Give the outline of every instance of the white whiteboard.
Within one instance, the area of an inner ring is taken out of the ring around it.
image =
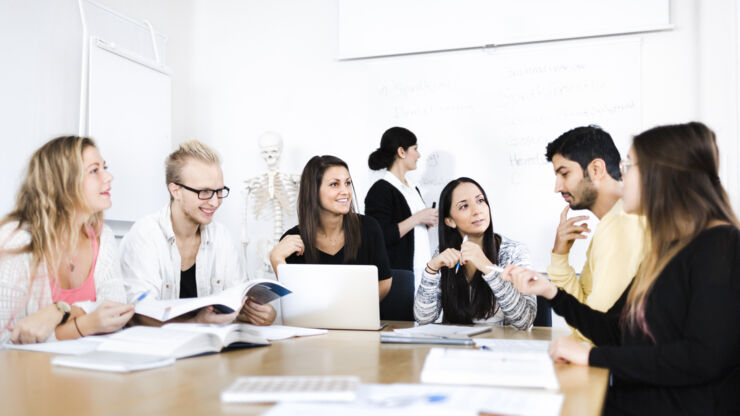
[[[618,34],[664,29],[670,27],[670,0],[453,0],[376,0],[370,1],[338,0],[338,58],[344,59],[480,47],[487,45],[501,45]]]
[[[417,135],[422,159],[418,169],[409,173],[409,177],[419,184],[427,204],[437,200],[442,187],[450,180],[460,176],[469,176],[481,183],[490,198],[494,231],[527,245],[532,253],[533,265],[539,271],[548,266],[559,214],[565,205],[560,195],[554,193],[554,176],[551,164],[544,157],[546,144],[573,127],[597,123],[611,133],[622,155],[626,155],[632,136],[641,130],[640,88],[641,46],[639,39],[578,41],[522,46],[504,51],[467,50],[440,54],[412,55],[369,61],[353,61],[363,66],[368,86],[369,130],[381,132],[392,124],[407,127]],[[579,270],[585,259],[586,241],[577,241],[573,249],[570,263]],[[370,173],[364,186],[358,190],[360,200],[377,177],[377,173]],[[368,147],[377,147],[380,133]],[[366,153],[356,163],[366,164]]]
[[[171,148],[171,80],[169,75],[151,64],[109,46],[104,42],[94,39],[90,48],[89,65],[89,119],[88,135],[96,141],[114,179],[112,186],[113,207],[105,213],[106,219],[120,221],[134,221],[161,208],[169,198],[165,184],[164,161]]]

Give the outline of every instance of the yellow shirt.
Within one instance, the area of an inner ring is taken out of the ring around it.
[[[638,215],[624,213],[623,203],[620,198],[601,220],[597,226],[586,253],[586,261],[579,280],[573,268],[568,263],[568,254],[551,254],[551,264],[546,270],[553,283],[593,309],[603,312],[611,308],[631,282],[644,256],[643,247],[644,223]],[[573,336],[580,341],[590,341],[574,329]]]

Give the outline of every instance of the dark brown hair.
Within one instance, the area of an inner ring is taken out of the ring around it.
[[[349,172],[348,166],[343,160],[331,155],[313,156],[307,163],[302,172],[298,198],[298,216],[300,236],[305,246],[304,255],[307,263],[318,263],[320,259],[316,241],[318,231],[321,227],[320,213],[322,208],[320,204],[319,193],[324,174],[328,168],[336,166],[344,167]],[[354,189],[353,186],[350,210],[343,218],[344,243],[344,262],[348,263],[356,260],[361,242],[360,218],[356,211]]]
[[[442,267],[441,272],[441,301],[445,323],[472,324],[474,319],[486,320],[496,314],[497,306],[496,299],[490,287],[482,277],[481,273],[477,270],[469,284],[462,268],[456,272],[454,267],[450,268]],[[451,216],[450,212],[453,204],[452,195],[455,189],[463,183],[471,183],[479,189],[488,207],[490,222],[488,227],[484,232],[482,249],[487,258],[498,265],[499,250],[502,238],[494,233],[490,211],[490,204],[483,188],[473,178],[461,177],[448,183],[442,191],[439,198],[440,208],[438,235],[440,253],[449,248],[461,249],[462,239],[458,230],[447,225],[444,219]]]

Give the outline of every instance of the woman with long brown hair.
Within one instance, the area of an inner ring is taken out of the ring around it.
[[[592,310],[542,277],[527,269],[517,268],[510,270],[510,275],[519,291],[540,295],[550,299],[554,310],[595,343],[595,347],[580,344],[567,337],[555,340],[549,349],[554,360],[608,368],[613,376],[606,403],[605,414],[740,414],[740,256],[740,232],[738,222],[718,177],[719,154],[714,133],[702,123],[693,123],[656,127],[635,137],[627,161],[623,162],[625,211],[645,215],[647,253],[631,285],[612,308],[604,313]]]
[[[378,268],[379,296],[381,300],[386,296],[391,286],[391,278],[390,267],[381,229],[377,222],[371,217],[358,214],[353,201],[354,192],[348,166],[344,161],[334,156],[325,155],[312,157],[304,168],[301,177],[298,199],[298,225],[287,231],[271,252],[270,257],[273,269],[277,276],[277,265],[288,263],[321,264],[343,264],[374,265]]]
[[[111,206],[110,194],[112,177],[92,139],[66,135],[49,141],[32,155],[12,212],[0,221],[0,342],[27,343],[43,342],[50,339],[68,339],[120,329],[134,314],[134,306],[125,304],[125,292],[112,231],[103,224],[102,212]]]

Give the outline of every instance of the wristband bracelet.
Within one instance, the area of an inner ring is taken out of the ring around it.
[[[435,269],[430,267],[427,262],[426,269],[427,270],[425,271],[430,272],[430,274],[437,274],[439,271],[439,269]]]
[[[73,322],[78,333],[79,333],[80,337],[84,337],[84,336],[79,327],[77,321],[77,317],[74,317],[73,320]]]

